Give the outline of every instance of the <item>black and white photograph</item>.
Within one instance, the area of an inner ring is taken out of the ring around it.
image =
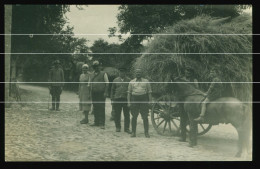
[[[74,161],[78,162],[101,161],[222,161],[253,161],[253,115],[253,31],[252,14],[253,6],[249,4],[203,4],[199,5],[177,4],[84,4],[75,5],[64,4],[4,4],[4,76],[4,121],[4,161],[9,162],[55,162]]]

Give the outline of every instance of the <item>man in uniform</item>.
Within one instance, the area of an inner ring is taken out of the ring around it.
[[[129,109],[127,105],[127,95],[128,85],[130,81],[130,80],[125,74],[126,69],[124,68],[119,68],[119,77],[115,78],[113,81],[113,83],[111,89],[111,101],[114,102],[113,104],[115,112],[114,116],[114,120],[116,128],[116,132],[120,132],[121,130],[121,112],[123,108],[124,118],[124,131],[130,134],[129,126],[130,124],[130,116]]]
[[[223,86],[219,77],[218,76],[218,70],[215,68],[213,68],[210,72],[210,74],[209,75],[212,80],[212,83],[211,83],[209,88],[207,92],[206,93],[206,97],[204,101],[202,103],[201,113],[199,117],[195,119],[194,120],[194,121],[199,122],[204,122],[204,118],[206,110],[206,104],[210,101],[212,101],[220,97],[221,97],[221,92],[223,88]]]
[[[49,85],[50,92],[52,96],[52,106],[51,110],[54,110],[59,111],[60,97],[61,94],[63,89],[64,83],[64,74],[62,69],[60,65],[59,66],[60,62],[61,61],[58,60],[54,61],[54,67],[50,70],[49,75],[49,82],[52,82]],[[56,108],[55,110],[55,106],[56,104]]]
[[[128,105],[131,109],[132,119],[132,132],[131,137],[136,137],[137,118],[140,112],[141,115],[143,120],[145,135],[145,137],[149,138],[150,136],[148,132],[149,128],[148,118],[149,108],[149,102],[152,101],[152,97],[151,93],[152,93],[151,87],[148,80],[144,78],[142,78],[142,70],[140,69],[136,69],[135,74],[136,74],[136,78],[130,81],[128,88],[128,95],[127,99],[128,101]]]
[[[92,91],[93,113],[94,111],[94,124],[90,125],[93,126],[100,126],[101,129],[105,129],[105,100],[107,96],[108,98],[108,90],[109,82],[107,74],[103,71],[100,70],[100,65],[99,61],[94,61],[93,64],[94,73],[93,73],[91,89]]]

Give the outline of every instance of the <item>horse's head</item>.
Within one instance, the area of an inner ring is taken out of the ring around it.
[[[194,87],[191,83],[191,82],[186,79],[186,78],[179,76],[172,78],[173,85],[178,95],[187,96],[193,94],[202,94],[202,92]]]

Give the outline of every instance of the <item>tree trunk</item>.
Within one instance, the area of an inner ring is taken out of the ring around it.
[[[5,5],[5,34],[11,34],[12,16],[12,5]],[[11,55],[9,54],[5,54],[5,82],[10,82],[10,65]],[[11,53],[11,36],[5,36],[5,53]],[[9,100],[9,93],[10,85],[11,84],[7,83],[5,85],[5,102],[8,102]],[[9,107],[9,103],[5,104],[6,107]]]

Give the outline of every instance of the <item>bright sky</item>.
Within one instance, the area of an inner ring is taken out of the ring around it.
[[[117,27],[117,20],[116,15],[117,17],[118,9],[119,5],[92,5],[84,6],[84,10],[79,10],[75,5],[71,5],[70,10],[71,11],[66,13],[66,17],[68,18],[69,25],[74,26],[74,33],[77,34],[109,34],[108,30],[110,26],[111,27]],[[102,38],[110,43],[119,43],[118,38],[112,37],[114,38],[110,38],[106,35],[97,35],[93,36],[82,36],[80,37],[84,37],[89,40],[88,46],[92,46],[90,45],[96,40],[100,38]]]
[[[70,10],[70,12],[67,12],[66,15],[68,19],[69,25],[74,26],[74,33],[77,34],[109,34],[108,29],[111,27],[116,27],[118,28],[117,22],[117,18],[116,17],[118,13],[118,9],[119,5],[93,5],[83,6],[85,10],[79,10],[75,5],[71,5]],[[88,44],[86,44],[90,47],[96,39],[102,38],[110,43],[120,43],[116,37],[110,38],[106,35],[93,35],[91,36],[82,36],[80,37],[84,37],[89,40]],[[252,14],[252,8],[244,11],[248,13]],[[123,36],[124,39],[127,36]]]

